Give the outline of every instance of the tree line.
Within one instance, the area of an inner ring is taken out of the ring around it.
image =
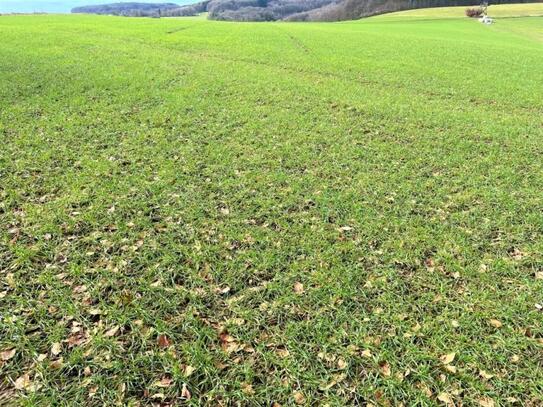
[[[297,21],[331,21],[350,20],[390,12],[420,8],[456,6],[470,6],[474,4],[474,0],[206,0],[192,5],[180,6],[173,3],[150,4],[146,3],[118,3],[95,6],[76,7],[72,12],[79,13],[109,14],[127,16],[168,17],[193,16],[207,11],[209,19],[231,21],[274,21],[278,20]],[[535,0],[495,0],[491,4],[527,3]]]

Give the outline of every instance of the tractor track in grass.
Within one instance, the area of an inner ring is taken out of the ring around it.
[[[279,70],[293,74],[300,75],[313,76],[323,79],[330,79],[363,85],[373,86],[380,89],[401,88],[408,89],[408,86],[394,83],[386,83],[361,77],[355,78],[351,76],[328,72],[298,69],[287,66],[281,66],[266,62],[253,60],[246,58],[238,58],[215,54],[207,53],[197,53],[187,52],[192,56],[214,59],[232,63],[249,64],[255,66],[259,66]],[[469,109],[475,106],[481,107],[482,106],[488,107],[495,111],[499,110],[510,115],[522,113],[533,115],[534,113],[543,114],[543,109],[524,106],[518,106],[514,107],[505,105],[492,100],[488,100],[467,96],[463,99],[457,101],[462,105],[464,109]],[[428,100],[437,101],[451,100],[452,98],[448,95],[430,91],[421,91],[418,95],[424,95]]]
[[[297,75],[313,76],[320,79],[330,79],[339,80],[360,85],[372,86],[379,89],[410,89],[410,86],[400,83],[393,83],[382,80],[373,80],[363,76],[361,71],[357,77],[327,71],[311,70],[289,66],[285,64],[281,65],[275,63],[247,58],[237,57],[223,54],[197,51],[180,50],[174,47],[167,45],[153,45],[144,40],[139,40],[138,43],[154,49],[160,48],[169,52],[174,52],[192,57],[208,58],[233,63],[237,63],[263,67]],[[543,107],[523,106],[507,104],[488,99],[477,98],[471,95],[465,95],[463,99],[458,99],[458,103],[464,109],[468,110],[475,106],[479,107],[484,106],[489,108],[493,111],[509,115],[522,114],[526,114],[531,115],[536,114],[543,115]],[[443,101],[452,99],[450,95],[434,91],[420,89],[418,94],[425,97],[430,101]],[[297,48],[304,47],[306,56],[311,56],[311,50],[298,40],[295,36],[285,33]],[[281,27],[279,30],[284,31]]]
[[[193,27],[191,26],[183,26],[185,27],[181,27],[167,31],[166,30],[166,34],[172,34],[187,30]]]
[[[301,51],[306,54],[307,54],[311,53],[311,51],[309,47],[308,47],[297,37],[283,29],[282,27],[276,26],[277,30],[283,33],[289,40],[294,46],[297,49]]]
[[[203,51],[180,49],[170,44],[162,44],[152,43],[144,38],[137,39],[132,37],[131,41],[145,47],[151,48],[155,51],[161,50],[165,52],[186,56],[190,58],[212,59],[225,62],[257,66],[294,75],[311,76],[318,80],[337,80],[357,85],[370,86],[378,90],[403,89],[408,90],[413,88],[408,85],[397,82],[388,82],[384,80],[375,80],[363,76],[363,72],[351,72],[351,75],[319,70],[307,69],[296,67],[291,64],[281,64],[259,60]],[[504,115],[511,116],[520,114],[533,115],[543,115],[543,107],[524,106],[508,104],[488,99],[478,98],[471,95],[466,95],[462,98],[457,95],[452,96],[439,92],[423,89],[419,89],[416,95],[423,96],[428,100],[437,103],[441,101],[449,101],[455,99],[462,110],[469,110],[475,107],[480,108],[484,106],[494,112],[498,112]],[[276,27],[286,35],[296,48],[303,50],[308,57],[312,54],[310,49],[306,46],[293,35],[286,33],[283,28]],[[172,33],[184,31],[196,25],[182,27],[178,30],[172,30]]]

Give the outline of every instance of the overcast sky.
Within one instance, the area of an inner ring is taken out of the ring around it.
[[[74,7],[95,4],[104,4],[118,2],[124,2],[121,0],[0,0],[0,13],[23,12],[40,12],[63,13],[69,12]],[[197,2],[198,0],[191,1],[185,0],[130,0],[132,1],[150,3],[165,3],[169,2],[179,4],[187,4]]]

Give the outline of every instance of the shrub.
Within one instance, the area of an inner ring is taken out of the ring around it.
[[[478,18],[482,16],[483,14],[483,10],[480,8],[468,8],[465,10],[465,14],[467,17],[474,18]]]

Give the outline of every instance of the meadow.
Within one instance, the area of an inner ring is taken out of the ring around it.
[[[1,16],[0,28],[0,405],[49,406],[157,405],[264,406],[316,405],[419,406],[542,406],[543,391],[543,17],[521,17],[512,9],[490,26],[433,9],[414,18],[407,13],[339,23],[224,23],[197,18],[145,19],[79,15]],[[537,12],[543,15],[543,5],[530,5]]]

